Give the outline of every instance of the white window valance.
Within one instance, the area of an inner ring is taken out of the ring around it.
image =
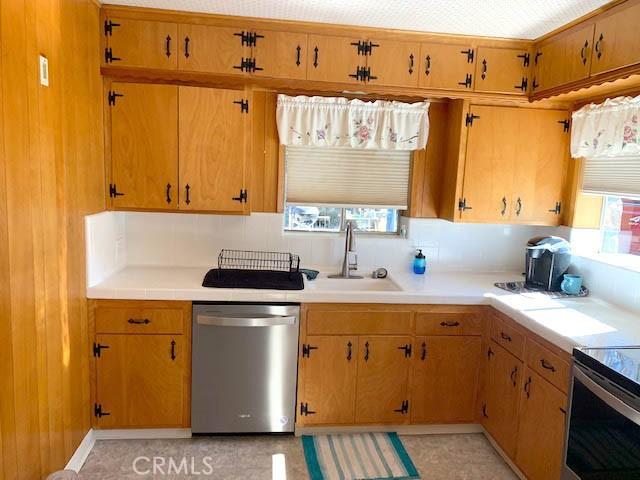
[[[277,111],[277,123],[280,143],[289,146],[351,147],[356,148],[398,150],[412,150],[426,148],[429,127],[428,112],[429,102],[407,103],[392,101],[382,101],[366,102],[356,99],[299,96],[293,97],[278,94]]]
[[[573,113],[572,118],[571,153],[573,158],[586,157],[614,157],[622,155],[640,155],[640,96],[636,97],[619,97],[607,100],[601,104],[590,104]]]

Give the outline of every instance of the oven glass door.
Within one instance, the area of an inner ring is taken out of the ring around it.
[[[581,480],[621,480],[640,479],[640,413],[594,381],[577,366],[575,366],[569,430],[567,441],[566,466],[572,471],[563,478],[575,478],[571,473]]]

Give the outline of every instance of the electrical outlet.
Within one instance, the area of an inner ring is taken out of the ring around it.
[[[45,56],[41,55],[39,56],[40,74],[40,81],[41,85],[49,87],[49,77],[48,64],[48,60]]]

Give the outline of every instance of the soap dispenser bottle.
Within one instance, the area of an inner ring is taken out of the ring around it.
[[[418,249],[417,253],[415,256],[413,264],[413,270],[415,274],[424,274],[426,270],[426,258],[423,253],[421,249]]]

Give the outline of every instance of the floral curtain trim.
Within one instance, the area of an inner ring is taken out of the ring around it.
[[[277,110],[277,122],[280,144],[287,145],[364,148],[370,149],[411,150],[424,149],[427,143],[429,127],[428,111],[429,101],[410,104],[392,101],[365,102],[357,99],[349,100],[345,98],[315,97],[278,95]]]
[[[587,157],[619,156],[640,153],[640,96],[635,97],[619,97],[607,100],[601,104],[590,104],[573,113],[572,118],[571,153],[574,158]]]

